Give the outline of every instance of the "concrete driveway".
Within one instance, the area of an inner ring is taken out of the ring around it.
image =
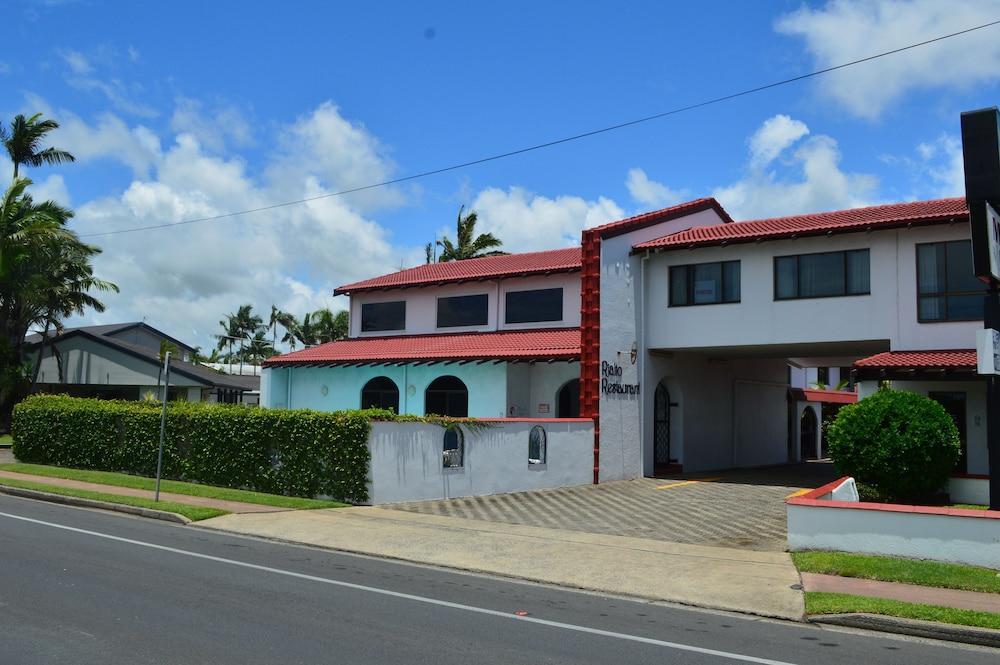
[[[817,487],[834,478],[832,466],[821,462],[748,470],[737,470],[654,479],[647,478],[549,490],[392,505],[385,508],[427,514],[649,539],[681,543],[741,548],[766,551],[784,551],[786,547],[786,525],[785,498],[798,491]]]

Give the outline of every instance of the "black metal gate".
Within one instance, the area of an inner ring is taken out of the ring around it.
[[[654,401],[654,421],[653,426],[654,448],[654,466],[660,466],[677,463],[675,459],[671,456],[670,409],[677,404],[671,403],[669,392],[664,384],[660,382],[655,390]]]

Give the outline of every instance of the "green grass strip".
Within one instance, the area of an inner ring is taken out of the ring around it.
[[[962,609],[910,603],[892,600],[823,592],[806,592],[805,597],[806,613],[812,615],[854,613],[866,613],[992,629],[1000,629],[1000,614]]]
[[[228,512],[220,509],[162,501],[158,502],[145,498],[119,495],[50,485],[43,483],[4,478],[0,480],[0,484],[22,489],[35,490],[53,494],[96,500],[105,502],[158,510],[180,514],[193,521],[198,521],[227,514]]]
[[[0,446],[9,446],[13,444],[12,434],[2,434],[0,437]]]
[[[988,510],[989,506],[977,504],[963,504],[959,503],[957,504],[952,504],[951,507],[955,508],[977,510]]]
[[[1000,578],[997,570],[948,563],[836,552],[792,552],[792,558],[800,572],[818,573],[891,582],[897,582],[925,586],[994,593],[1000,593]]]
[[[170,480],[161,480],[161,491],[178,494],[264,505],[290,509],[317,509],[343,507],[347,504],[334,501],[328,501],[278,495]],[[53,466],[19,463],[0,464],[0,469],[13,472],[80,481],[106,485],[153,491],[156,479],[115,472],[73,469]]]

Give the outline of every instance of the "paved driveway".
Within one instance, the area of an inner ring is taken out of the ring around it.
[[[833,470],[828,464],[806,464],[750,470],[740,470],[657,479],[646,478],[558,489],[393,505],[386,508],[436,515],[653,539],[684,543],[783,551],[786,547],[786,518],[784,498],[802,489],[817,487],[833,478]]]

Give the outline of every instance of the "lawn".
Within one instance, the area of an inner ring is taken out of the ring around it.
[[[317,509],[342,507],[347,505],[339,502],[293,497],[169,480],[161,480],[161,492],[265,505],[290,509]],[[155,490],[155,479],[121,473],[73,469],[51,466],[20,463],[0,464],[2,470],[48,477],[69,479],[105,485],[147,490]],[[1,482],[8,482],[4,478]]]
[[[23,489],[34,490],[66,496],[70,496],[169,512],[180,514],[193,521],[197,521],[228,514],[226,510],[162,501],[158,502],[149,499],[98,492],[80,489],[59,487],[36,482],[5,478],[0,480],[0,484]]]
[[[838,552],[796,552],[791,555],[800,572],[820,573],[840,576],[982,592],[1000,593],[1000,577],[997,570],[955,564],[888,557],[853,554]]]
[[[13,442],[12,435],[10,434],[0,434],[0,446],[11,446]]]
[[[867,613],[961,625],[993,629],[1000,629],[1000,614],[909,603],[892,600],[823,592],[807,592],[805,596],[806,612],[811,615],[854,613]]]

